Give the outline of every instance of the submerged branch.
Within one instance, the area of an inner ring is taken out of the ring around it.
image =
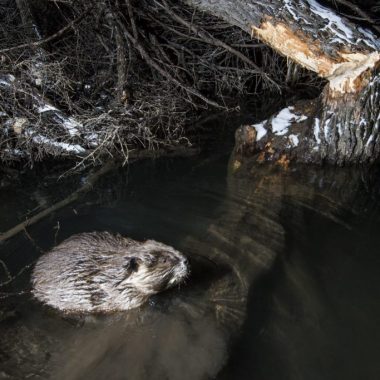
[[[56,211],[64,207],[78,199],[82,194],[91,190],[100,177],[108,172],[115,167],[114,162],[110,161],[104,165],[97,171],[88,176],[84,185],[64,199],[45,209],[32,217],[21,223],[15,226],[9,230],[3,233],[0,233],[0,243],[14,236],[23,231],[28,227],[34,224]]]

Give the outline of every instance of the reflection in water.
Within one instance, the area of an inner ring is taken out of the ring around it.
[[[57,221],[60,225],[58,242],[77,231],[108,230],[122,233],[136,239],[153,238],[174,246],[191,258],[192,274],[186,285],[156,296],[141,310],[109,316],[63,317],[33,301],[28,296],[6,299],[0,307],[0,378],[111,379],[203,379],[219,377],[223,379],[318,379],[359,378],[351,366],[338,363],[345,357],[355,357],[357,367],[365,374],[374,375],[375,336],[380,334],[375,322],[380,315],[375,301],[380,285],[374,275],[379,263],[374,254],[380,238],[370,239],[371,231],[379,227],[379,194],[375,193],[376,186],[363,178],[360,170],[301,168],[285,171],[272,167],[243,164],[234,155],[227,163],[227,157],[210,156],[201,164],[195,158],[136,163],[127,171],[119,169],[104,178],[85,199],[31,228],[29,232],[44,250],[54,245]],[[0,247],[0,256],[14,273],[39,254],[22,234]],[[5,203],[11,200],[16,214],[34,207],[33,200],[25,196],[25,203],[17,205],[9,190],[1,195]],[[46,186],[38,189],[39,199],[52,199],[55,191]],[[16,280],[13,290],[27,288],[29,277],[25,275]],[[1,214],[0,226],[7,225],[6,217]],[[358,336],[363,336],[366,342],[359,344]]]
[[[212,321],[198,319],[192,321],[181,319],[179,314],[158,316],[156,321],[152,324],[133,328],[125,326],[123,322],[114,323],[110,326],[81,334],[80,341],[68,345],[72,349],[61,356],[54,371],[54,378],[63,379],[81,379],[85,378],[98,379],[110,378],[117,379],[129,378],[134,379],[197,379],[208,377],[215,377],[226,355],[226,344],[221,334],[216,328]]]
[[[380,352],[378,347],[380,308],[377,302],[380,295],[380,284],[378,278],[380,263],[378,252],[380,236],[372,233],[379,229],[379,172],[364,173],[357,169],[343,169],[299,168],[287,171],[258,167],[248,162],[241,166],[234,161],[236,170],[231,183],[234,190],[248,186],[247,173],[268,183],[264,190],[270,193],[275,192],[282,198],[279,219],[284,227],[285,236],[283,249],[272,268],[259,283],[251,287],[248,299],[247,317],[233,354],[221,378],[251,379],[253,374],[261,379],[338,379],[377,378],[380,371],[377,358]]]

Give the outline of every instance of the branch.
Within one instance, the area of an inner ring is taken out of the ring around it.
[[[167,1],[163,1],[164,6],[156,1],[155,2],[157,5],[165,10],[172,18],[172,19],[185,26],[190,30],[197,36],[201,37],[202,41],[214,46],[222,48],[234,55],[244,62],[253,67],[254,67],[255,71],[279,89],[280,89],[280,85],[272,79],[264,72],[254,62],[239,51],[222,41],[211,35],[209,37],[206,33],[199,29],[193,24],[188,22],[172,11],[166,2]]]
[[[146,63],[158,72],[164,77],[171,81],[175,85],[183,89],[187,92],[197,97],[206,103],[216,108],[222,109],[226,108],[220,105],[216,102],[209,99],[193,88],[190,87],[183,84],[175,78],[168,72],[163,69],[153,60],[145,49],[129,32],[123,23],[119,19],[118,21],[123,30],[125,35],[131,42],[139,52]]]
[[[335,0],[335,2],[340,4],[350,9],[360,16],[362,17],[362,19],[370,23],[374,29],[378,32],[380,32],[380,27],[376,21],[368,14],[357,5],[350,2],[346,0]]]
[[[127,6],[129,17],[130,18],[133,32],[133,34],[136,40],[138,39],[138,33],[134,17],[133,13],[133,9],[130,0],[125,0]]]
[[[41,220],[45,217],[58,210],[73,202],[78,199],[81,194],[86,192],[92,189],[96,181],[103,175],[108,172],[114,167],[114,163],[110,161],[103,166],[97,171],[89,176],[86,181],[84,185],[77,190],[66,198],[56,203],[50,207],[44,210],[23,222],[15,226],[9,230],[4,233],[0,234],[0,243],[12,237],[20,232],[25,230],[25,228],[34,224]]]
[[[0,50],[0,54],[7,53],[21,49],[28,48],[36,48],[49,42],[61,36],[68,30],[74,27],[74,25],[78,23],[89,13],[92,8],[89,8],[88,10],[77,18],[73,20],[68,24],[64,27],[52,35],[44,39],[38,40],[39,41],[25,43],[20,45]]]

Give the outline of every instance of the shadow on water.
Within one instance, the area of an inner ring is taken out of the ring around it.
[[[29,234],[44,251],[74,233],[96,230],[110,230],[138,239],[152,238],[174,246],[189,256],[193,272],[185,285],[156,296],[143,308],[131,312],[104,316],[64,316],[35,302],[29,295],[2,299],[0,306],[0,378],[108,379],[146,379],[193,380],[213,378],[228,379],[376,379],[377,367],[380,307],[378,303],[380,287],[378,276],[380,265],[378,254],[380,221],[378,184],[358,169],[323,169],[299,167],[287,171],[240,162],[220,149],[195,158],[138,162],[127,169],[116,169],[98,182],[94,189],[79,201],[29,228]],[[29,210],[51,203],[70,192],[80,178],[72,178],[63,186],[44,176],[43,182],[29,178],[29,182],[0,190],[3,202],[0,225],[4,229],[9,228]],[[0,257],[14,274],[41,255],[25,235],[21,234],[0,246]],[[28,270],[3,291],[15,292],[30,288]],[[6,276],[0,268],[1,281]]]
[[[378,276],[380,265],[379,250],[379,192],[378,171],[365,174],[358,169],[329,169],[299,168],[294,171],[272,177],[283,184],[282,190],[283,198],[279,219],[285,230],[283,253],[277,255],[273,267],[254,283],[249,292],[247,306],[247,315],[239,337],[233,346],[232,355],[220,379],[356,379],[360,378],[377,379],[380,371],[377,358],[380,352],[378,342],[380,331],[378,323],[380,316],[380,282]],[[243,169],[257,175],[257,167]]]

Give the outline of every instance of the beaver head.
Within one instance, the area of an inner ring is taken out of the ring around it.
[[[189,266],[185,256],[170,246],[151,240],[139,242],[117,235],[113,235],[107,232],[94,232],[75,235],[66,240],[39,259],[33,271],[32,279],[34,296],[45,303],[58,309],[68,312],[103,312],[121,310],[127,310],[142,305],[150,296],[182,282],[189,273]]]
[[[186,257],[178,251],[171,247],[161,243],[152,240],[148,240],[125,250],[126,254],[123,258],[124,261],[122,266],[125,271],[124,276],[116,286],[121,292],[125,286],[127,288],[132,286],[141,293],[148,294],[155,294],[182,282],[187,276],[189,271],[188,266],[188,261]]]

